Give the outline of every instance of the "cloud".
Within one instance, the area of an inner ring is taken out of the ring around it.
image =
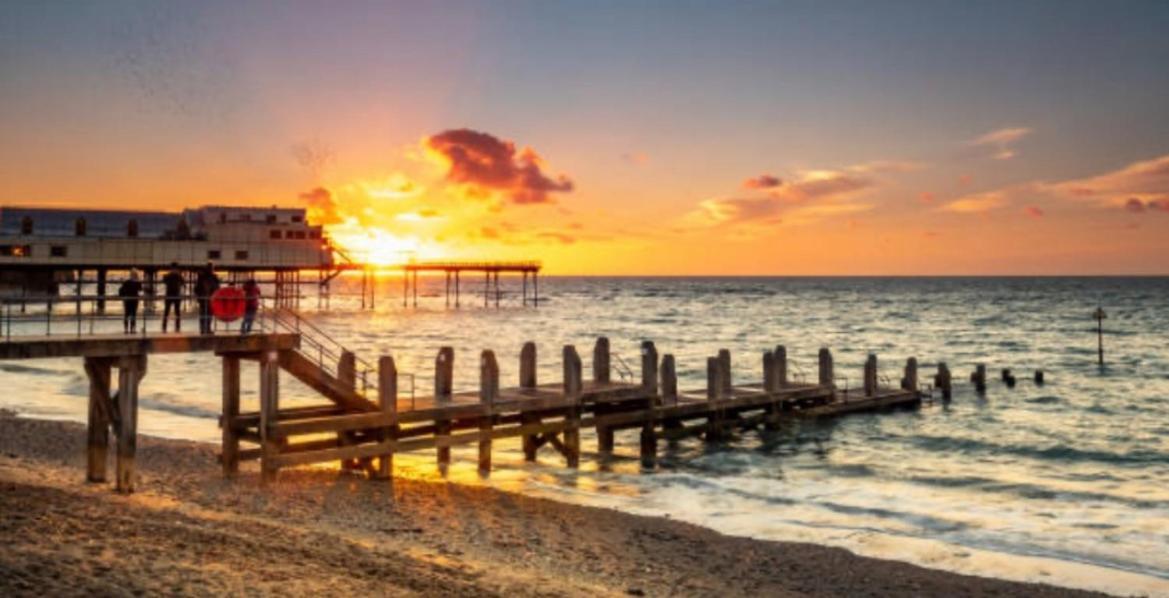
[[[316,225],[331,225],[341,223],[341,218],[338,212],[338,207],[332,193],[324,187],[317,187],[299,195],[299,198],[307,205],[307,217],[310,222]]]
[[[742,188],[750,190],[763,189],[769,189],[777,187],[782,184],[782,180],[775,176],[770,174],[763,174],[749,178],[743,181]]]
[[[922,192],[919,196],[920,203],[925,204],[933,204],[936,200],[934,194],[930,192]]]
[[[969,147],[990,151],[990,157],[1000,160],[1006,160],[1015,157],[1017,152],[1012,146],[1017,142],[1031,133],[1032,129],[1025,127],[1008,127],[992,131],[984,134],[966,142]]]
[[[1144,205],[1155,203],[1159,205],[1169,202],[1169,153],[1152,159],[1136,162],[1112,171],[1093,176],[1045,185],[1046,190],[1069,199],[1096,202],[1106,206],[1123,206],[1130,210],[1129,205],[1135,200]]]
[[[1169,212],[1169,195],[1163,199],[1157,200],[1143,201],[1135,197],[1131,198],[1125,202],[1124,207],[1127,211],[1134,213],[1142,213],[1147,210],[1154,211],[1162,211]]]
[[[1036,206],[1026,206],[1023,211],[1024,215],[1033,218],[1041,218],[1045,215],[1044,211],[1040,208]]]
[[[963,214],[971,214],[984,213],[1001,207],[1009,203],[1005,192],[996,191],[965,196],[947,203],[939,208],[942,211]]]
[[[514,204],[538,204],[551,202],[550,193],[572,191],[575,185],[566,175],[559,175],[553,178],[545,174],[543,161],[535,151],[528,147],[517,150],[513,141],[503,140],[487,133],[466,129],[453,129],[425,138],[422,143],[431,154],[436,156],[447,166],[446,181],[460,185],[470,197],[485,198],[497,193]]]

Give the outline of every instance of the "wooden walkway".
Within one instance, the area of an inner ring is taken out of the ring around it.
[[[81,357],[89,380],[88,480],[104,482],[110,431],[117,437],[117,490],[133,491],[138,389],[150,353],[213,351],[222,360],[222,464],[225,475],[235,475],[242,461],[259,460],[263,481],[272,481],[281,468],[331,461],[376,478],[390,478],[394,453],[434,449],[440,469],[450,464],[452,446],[478,444],[478,468],[490,471],[494,441],[518,437],[527,460],[535,460],[541,447],[550,446],[573,468],[581,461],[581,429],[595,429],[598,453],[604,458],[613,453],[615,431],[630,429],[640,430],[640,458],[647,468],[655,465],[658,441],[693,436],[716,442],[743,428],[778,426],[785,419],[827,416],[869,410],[918,405],[933,389],[919,383],[916,359],[907,360],[899,386],[881,383],[876,356],[868,356],[861,389],[838,389],[831,351],[820,349],[817,381],[806,381],[789,377],[786,347],[780,346],[763,354],[757,383],[733,386],[730,352],[724,350],[707,359],[707,387],[679,391],[673,355],[660,355],[652,342],[642,342],[640,379],[613,380],[608,338],[598,338],[592,350],[591,375],[586,379],[576,347],[564,346],[560,358],[563,376],[555,382],[538,382],[536,345],[528,342],[519,351],[519,386],[500,388],[500,366],[492,350],[479,354],[479,390],[471,392],[453,391],[455,355],[451,347],[441,347],[434,361],[434,393],[416,398],[398,396],[398,372],[393,357],[383,355],[373,367],[344,350],[335,364],[311,357],[319,341],[296,333],[264,333],[252,335],[169,335],[24,338],[0,345],[0,358]],[[281,373],[293,376],[328,401],[305,407],[282,407],[280,400]],[[248,413],[240,410],[240,377],[244,363],[257,363],[260,378],[259,409]],[[116,369],[118,385],[112,393],[112,371]],[[623,367],[627,379],[636,375]]]

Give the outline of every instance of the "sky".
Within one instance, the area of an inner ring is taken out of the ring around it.
[[[1169,274],[1169,1],[806,2],[44,2],[0,1],[0,205],[173,209],[204,204],[306,206],[337,243],[368,259],[539,259],[552,274],[760,275]]]

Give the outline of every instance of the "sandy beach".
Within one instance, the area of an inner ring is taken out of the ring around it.
[[[18,418],[2,412],[0,424],[0,595],[289,594],[343,593],[473,595],[831,595],[1066,596],[1091,594],[1066,589],[952,574],[903,563],[860,557],[838,548],[730,537],[685,523],[549,501],[484,488],[402,479],[387,485],[319,469],[282,472],[279,483],[262,489],[256,472],[245,470],[236,481],[222,479],[215,464],[214,446],[146,437],[140,440],[141,491],[128,497],[113,493],[108,485],[84,483],[83,428],[78,424]]]

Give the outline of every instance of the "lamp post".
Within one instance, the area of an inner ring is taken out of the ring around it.
[[[1104,366],[1104,354],[1102,336],[1102,326],[1103,320],[1108,318],[1102,307],[1098,307],[1093,314],[1093,318],[1097,321],[1098,343],[1098,362],[1100,366]]]

